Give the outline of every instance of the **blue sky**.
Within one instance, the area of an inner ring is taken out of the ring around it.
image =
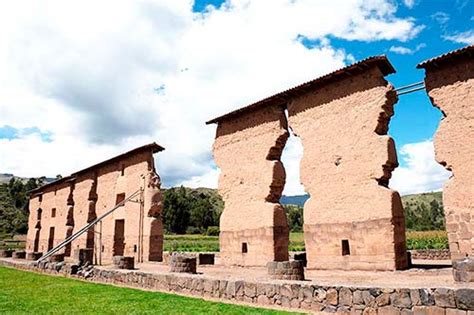
[[[216,125],[206,126],[205,121],[372,55],[386,54],[398,72],[386,78],[397,87],[423,80],[424,72],[415,68],[419,62],[474,42],[474,0],[437,1],[433,0],[340,0],[322,1],[300,0],[229,0],[223,5],[223,1],[149,0],[123,2],[86,0],[74,1],[51,0],[46,3],[27,0],[0,2],[0,132],[0,173],[12,173],[23,177],[65,175],[154,140],[167,149],[154,157],[164,186],[217,187],[219,170],[211,157]],[[424,91],[400,97],[388,132],[396,141],[400,166],[393,174],[390,186],[403,194],[439,190],[450,174],[434,161],[432,138],[442,114],[431,105]],[[304,193],[299,178],[299,163],[304,149],[294,136],[288,142],[282,158],[287,172],[286,195]]]
[[[416,69],[416,65],[422,61],[465,46],[465,43],[458,43],[442,38],[451,35],[474,31],[474,1],[466,0],[414,0],[411,8],[402,1],[397,1],[397,17],[413,17],[418,24],[424,25],[424,29],[413,39],[403,43],[398,40],[388,40],[368,42],[364,41],[338,39],[334,37],[330,38],[331,45],[337,48],[343,49],[354,56],[355,60],[360,60],[369,56],[385,54],[396,70],[395,74],[386,77],[396,88],[424,80],[424,70]],[[437,128],[442,115],[440,111],[433,107],[428,97],[424,91],[401,95],[396,105],[395,114],[391,121],[389,133],[396,141],[396,146],[400,149],[404,144],[419,142],[432,138]],[[207,5],[219,6],[225,1],[219,0],[197,0],[192,8],[196,11],[204,11]],[[403,54],[390,51],[390,47],[402,47],[412,50]],[[317,46],[319,41],[304,40],[303,43],[308,47]],[[405,159],[400,159],[400,166],[406,166]]]

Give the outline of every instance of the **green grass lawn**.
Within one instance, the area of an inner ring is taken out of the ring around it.
[[[132,289],[92,283],[88,283],[72,279],[38,274],[8,268],[0,267],[0,314],[7,314],[137,314],[281,314],[290,314],[285,312],[213,302],[170,294]]]

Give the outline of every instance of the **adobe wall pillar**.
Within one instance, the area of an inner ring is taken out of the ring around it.
[[[387,83],[381,70],[376,65],[338,78],[288,102],[289,124],[295,134],[301,138],[304,150],[301,162],[301,180],[311,198],[304,204],[304,233],[308,267],[312,269],[381,270],[393,270],[407,267],[404,218],[402,204],[398,193],[387,188],[393,169],[398,166],[396,152],[393,140],[387,135],[389,119],[393,114],[393,106],[397,98],[392,86]]]
[[[148,172],[145,180],[144,197],[144,209],[145,213],[144,218],[144,240],[143,244],[144,248],[144,261],[162,261],[163,249],[163,236],[164,232],[162,220],[163,198],[161,191],[161,182],[160,178],[154,170]]]
[[[469,46],[464,48],[430,60],[420,64],[417,68],[424,68],[426,72],[425,83],[426,89],[434,106],[439,108],[444,114],[435,136],[434,142],[436,161],[452,172],[452,176],[445,184],[443,190],[443,202],[451,256],[454,261],[469,257],[474,258],[474,111],[474,46]]]
[[[87,221],[88,224],[97,218],[96,205],[98,199],[97,190],[97,174],[94,174],[88,197]],[[86,232],[86,248],[91,249],[95,249],[96,251],[100,251],[100,248],[95,248],[95,227],[93,227]]]
[[[285,171],[280,159],[283,148],[289,135],[283,106],[270,106],[241,113],[227,119],[219,120],[213,150],[215,161],[221,171],[219,179],[219,192],[225,203],[225,207],[220,219],[220,242],[221,262],[225,265],[264,266],[270,261],[277,261],[288,260],[288,246],[289,230],[284,210],[279,201],[285,182]]]
[[[66,232],[65,239],[66,239],[72,235],[74,230],[74,188],[75,186],[73,181],[70,185],[70,191],[67,200],[67,207],[66,224],[65,222],[66,228]],[[66,257],[70,257],[71,255],[72,243],[68,243],[65,247],[64,253]]]

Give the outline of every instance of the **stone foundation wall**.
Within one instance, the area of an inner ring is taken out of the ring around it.
[[[228,280],[209,278],[199,275],[169,273],[153,274],[137,271],[109,270],[94,267],[88,274],[87,280],[95,282],[113,284],[159,291],[190,295],[197,297],[224,299],[230,302],[239,301],[250,303],[256,306],[266,306],[290,308],[296,310],[306,310],[316,312],[326,312],[344,314],[445,314],[474,315],[474,289],[423,288],[415,289],[373,288],[330,286],[321,286],[309,284],[302,281],[290,281],[252,282],[237,280]],[[31,265],[17,263],[11,260],[1,259],[0,265],[50,274],[67,275],[71,272],[71,267],[66,265],[54,266],[47,266],[47,269],[40,269]]]
[[[430,249],[428,250],[410,250],[411,256],[412,259],[429,260],[450,260],[451,258],[450,252],[449,249]]]

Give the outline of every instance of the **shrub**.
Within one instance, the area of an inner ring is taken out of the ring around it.
[[[217,226],[210,226],[207,228],[206,235],[209,236],[219,236],[219,227]]]
[[[200,228],[192,226],[189,226],[186,230],[186,234],[202,234],[202,230]]]

